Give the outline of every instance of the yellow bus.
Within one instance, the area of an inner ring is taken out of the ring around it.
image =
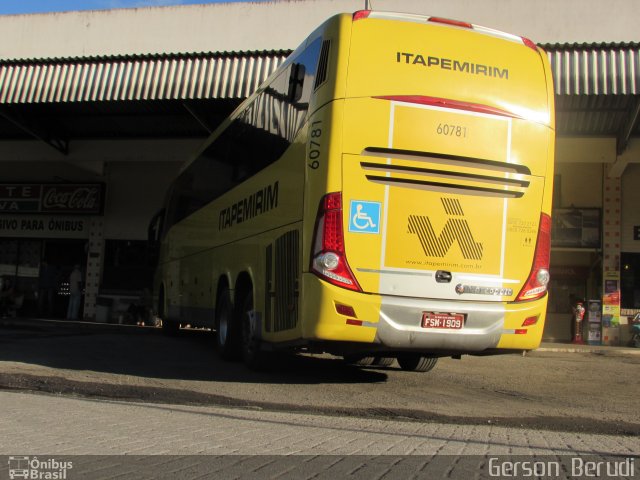
[[[530,40],[477,25],[435,17],[364,10],[332,17],[315,30],[250,97],[229,116],[185,166],[170,189],[161,215],[160,258],[154,284],[157,311],[167,332],[185,324],[213,327],[218,349],[223,358],[242,358],[250,366],[260,365],[266,351],[282,349],[336,354],[360,365],[397,361],[403,370],[429,371],[440,356],[483,355],[535,349],[541,341],[547,303],[554,145],[554,98],[551,72],[545,53]]]

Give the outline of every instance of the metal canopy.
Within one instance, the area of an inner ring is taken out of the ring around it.
[[[0,62],[0,104],[124,101],[208,99],[245,98],[251,93],[286,59],[288,51],[264,51],[260,52],[171,54],[163,55],[100,57],[42,60],[25,60]]]
[[[617,154],[623,153],[631,137],[640,135],[640,43],[602,44],[553,44],[541,45],[547,52],[553,72],[557,115],[557,131],[559,135],[615,136],[617,140]]]
[[[196,53],[43,59],[0,60],[0,140],[38,138],[65,154],[75,139],[98,138],[171,138],[204,137],[284,61],[290,51],[277,51]],[[618,152],[622,153],[631,137],[640,135],[640,44],[549,44],[541,46],[547,51],[552,67],[556,92],[557,135],[578,136],[613,136],[617,138]]]
[[[63,154],[67,153],[71,139],[92,138],[166,138],[204,137],[224,119],[238,104],[258,87],[288,56],[289,51],[261,51],[257,52],[229,52],[75,58],[14,60],[0,62],[0,139],[15,139],[36,138],[45,142]]]

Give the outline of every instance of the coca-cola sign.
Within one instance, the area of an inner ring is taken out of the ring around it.
[[[55,213],[88,215],[93,214],[101,214],[103,210],[104,184],[0,184],[0,213],[43,213],[48,214]]]

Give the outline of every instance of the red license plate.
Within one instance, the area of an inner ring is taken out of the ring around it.
[[[422,317],[422,327],[425,328],[452,329],[462,329],[464,324],[465,318],[465,314],[447,313],[423,312]]]

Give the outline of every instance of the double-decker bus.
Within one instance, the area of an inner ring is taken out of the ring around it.
[[[333,353],[360,364],[398,362],[403,370],[430,371],[439,356],[480,355],[535,349],[541,341],[547,303],[554,145],[554,101],[551,71],[545,53],[528,39],[468,23],[434,17],[366,10],[332,17],[315,30],[264,83],[221,124],[179,174],[168,193],[165,207],[160,214],[160,259],[154,282],[156,309],[168,332],[187,324],[213,327],[219,353],[226,358],[242,358],[250,366],[260,365],[265,352],[279,348]]]

